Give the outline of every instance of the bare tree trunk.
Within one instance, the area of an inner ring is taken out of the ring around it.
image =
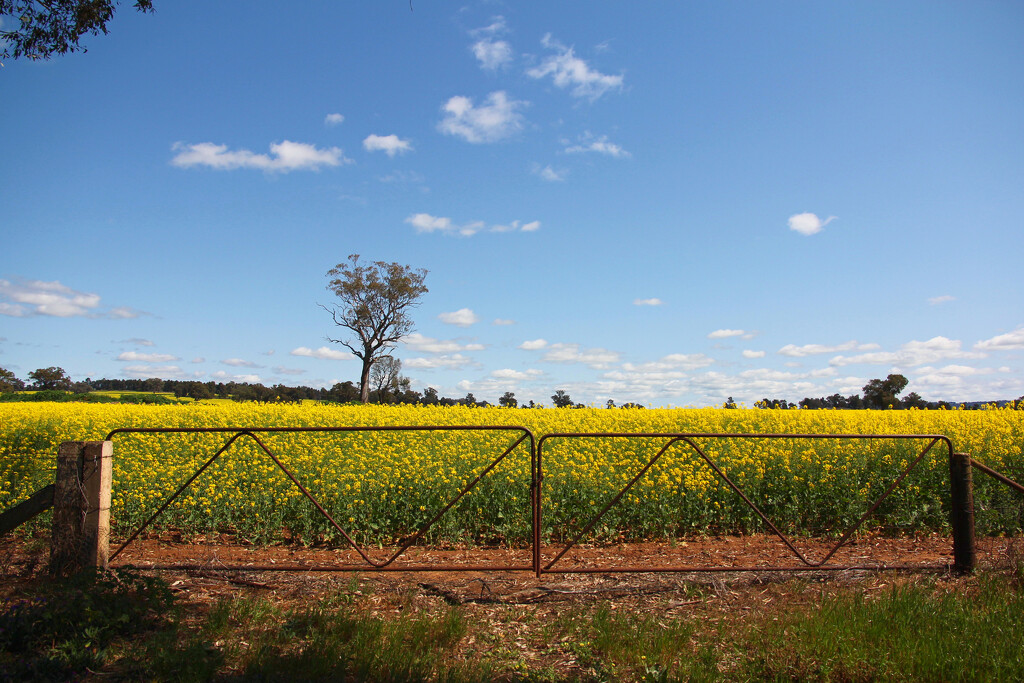
[[[371,355],[367,353],[362,359],[362,368],[360,384],[360,401],[365,404],[369,402],[369,388],[370,370],[373,363],[373,359]]]

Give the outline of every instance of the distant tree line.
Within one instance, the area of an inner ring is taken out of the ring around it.
[[[331,403],[360,402],[360,387],[351,381],[337,383],[329,388],[275,384],[269,387],[259,383],[161,379],[90,379],[75,383],[61,367],[40,368],[28,374],[29,383],[20,379],[12,372],[0,366],[0,392],[6,400],[15,400],[15,392],[46,392],[38,400],[84,399],[92,392],[139,392],[149,394],[172,394],[176,397],[198,400],[219,398],[243,402],[287,403],[309,400]],[[864,386],[864,395],[843,396],[839,394],[818,398],[805,398],[795,404],[783,399],[762,398],[754,407],[765,409],[886,409],[979,407],[981,403],[964,404],[924,401],[915,391],[900,399],[898,397],[909,381],[901,375],[890,374],[885,380],[873,379]],[[369,403],[483,407],[491,405],[488,401],[478,401],[471,392],[460,398],[441,397],[435,387],[428,387],[422,392],[411,389],[411,379],[400,374],[401,361],[385,355],[374,364],[370,378],[372,387],[368,394]],[[559,389],[550,397],[555,408],[582,408],[587,406],[573,401],[566,390]],[[533,401],[522,403],[508,390],[498,400],[498,406],[505,408],[536,408],[541,406]],[[609,398],[605,408],[641,409],[645,406],[630,402],[619,405]],[[123,402],[152,403],[160,401],[138,397],[121,398]],[[1006,402],[1015,408],[1024,410],[1024,395],[1015,401]],[[736,402],[729,396],[722,408],[737,408]]]
[[[863,396],[857,394],[846,396],[837,393],[830,396],[817,398],[805,397],[797,403],[790,403],[783,399],[774,399],[764,398],[755,403],[755,407],[766,409],[787,409],[791,408],[812,409],[851,409],[855,410],[872,409],[945,409],[961,407],[980,407],[984,402],[965,404],[942,401],[926,401],[917,392],[911,392],[902,398],[898,398],[909,382],[907,378],[900,374],[890,374],[884,379],[872,379],[862,388]],[[1024,410],[1024,395],[1016,400],[1007,402],[1012,407]],[[735,407],[731,396],[724,407]]]

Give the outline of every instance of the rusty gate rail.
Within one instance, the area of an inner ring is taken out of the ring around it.
[[[1009,478],[994,469],[980,463],[972,458],[970,462],[971,466],[979,470],[1000,482],[1016,490],[1021,493],[1024,493],[1024,486]]]
[[[205,428],[122,428],[111,431],[104,440],[111,441],[119,434],[139,434],[188,433],[201,434],[218,433],[231,434],[230,438],[132,533],[110,557],[111,562],[147,528],[211,465],[240,438],[248,437],[269,457],[303,495],[360,556],[367,566],[353,566],[290,567],[284,566],[243,568],[269,570],[294,569],[324,571],[346,571],[362,569],[408,571],[429,569],[434,571],[457,570],[539,570],[539,524],[536,516],[539,512],[537,482],[536,441],[532,432],[524,426],[490,425],[451,425],[447,426],[366,426],[344,427],[280,427],[246,428],[219,427]],[[259,433],[354,433],[377,432],[458,432],[463,431],[502,431],[518,433],[519,437],[473,479],[464,486],[454,498],[414,533],[403,539],[391,556],[381,562],[372,559],[256,434]],[[530,492],[533,538],[530,566],[495,566],[473,567],[464,565],[392,566],[395,561],[413,545],[446,513],[521,444],[529,441],[530,467]]]
[[[853,569],[859,567],[828,567],[824,566],[890,495],[936,444],[943,443],[952,463],[953,447],[949,437],[932,434],[838,434],[778,433],[768,434],[746,433],[656,433],[577,432],[545,434],[538,440],[536,457],[537,475],[536,482],[537,490],[535,519],[538,526],[534,536],[539,538],[542,517],[543,459],[543,444],[552,439],[617,438],[659,438],[669,440],[612,499],[584,525],[582,529],[543,567],[538,561],[538,575],[545,573],[580,573],[601,572],[662,571],[712,572],[716,571],[820,569]],[[739,496],[803,564],[803,568],[785,567],[753,567],[747,568],[725,567],[662,567],[652,568],[630,567],[596,567],[565,569],[553,569],[554,565],[591,530],[606,513],[621,500],[637,481],[676,443],[685,443]],[[837,542],[821,560],[814,561],[807,558],[718,466],[693,439],[784,439],[819,440],[929,440],[922,450],[903,470],[878,499],[874,501],[860,518],[846,530]]]

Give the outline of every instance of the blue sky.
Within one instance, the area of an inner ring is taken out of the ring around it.
[[[359,361],[325,337],[341,333],[318,305],[331,303],[325,273],[350,255],[426,268],[428,290],[415,314],[417,332],[395,351],[415,388],[494,402],[505,391],[545,404],[559,387],[577,401],[679,406],[858,393],[869,379],[900,371],[925,399],[978,400],[1024,396],[1024,299],[1020,280],[1024,238],[1024,6],[1019,2],[550,3],[326,2],[233,4],[158,0],[152,16],[122,5],[105,36],[87,39],[88,52],[40,62],[7,60],[0,72],[0,235],[0,364],[23,378],[36,368],[59,364],[74,377],[151,377],[327,386],[359,377]]]

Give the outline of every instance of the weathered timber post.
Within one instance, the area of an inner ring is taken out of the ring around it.
[[[107,568],[109,556],[109,515],[111,495],[111,465],[113,446],[112,441],[77,441],[62,443],[59,450],[55,485],[50,570],[52,574],[71,574],[90,566]]]
[[[975,527],[971,458],[967,453],[952,453],[950,460],[951,509],[951,523],[953,540],[954,570],[958,573],[972,573],[976,566]]]

